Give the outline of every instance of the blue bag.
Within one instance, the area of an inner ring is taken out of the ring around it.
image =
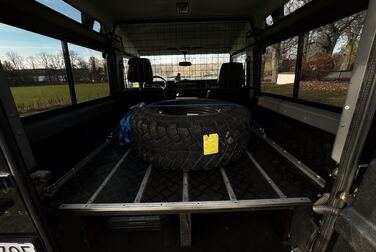
[[[119,124],[119,128],[118,132],[119,142],[121,146],[122,146],[133,143],[132,142],[131,135],[131,120],[132,114],[134,110],[145,105],[145,103],[140,103],[136,105],[130,108],[130,109],[121,119]]]

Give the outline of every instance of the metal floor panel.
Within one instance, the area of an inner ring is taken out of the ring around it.
[[[122,147],[112,144],[104,150],[101,154],[96,157],[84,168],[79,172],[67,183],[57,192],[54,198],[55,202],[74,203],[80,203],[85,202],[89,199],[92,194],[102,182],[104,178],[109,173],[116,163],[128,148]]]
[[[255,139],[257,148],[254,148],[252,153],[246,153],[238,160],[228,167],[206,171],[192,171],[183,176],[183,172],[167,170],[150,165],[142,161],[133,149],[128,152],[126,147],[120,147],[114,144],[104,151],[62,188],[55,199],[61,210],[70,211],[86,214],[102,215],[168,213],[182,213],[227,211],[246,210],[280,209],[293,208],[294,206],[311,204],[311,200],[307,197],[313,198],[317,192],[309,184],[291,165],[265,143],[259,142]]]
[[[144,193],[143,197],[142,202],[175,202],[182,201],[182,191],[183,173],[179,171],[173,171],[162,169],[164,168],[153,167],[148,184]]]
[[[219,169],[215,169],[207,171],[201,171],[189,172],[189,199],[192,201],[215,201],[228,200],[229,198],[222,176]]]
[[[253,154],[255,158],[267,173],[278,185],[285,194],[289,197],[301,197],[303,196],[311,198],[315,198],[320,191],[312,185],[312,182],[301,174],[289,161],[285,159],[278,153],[273,149],[266,144],[261,138],[255,137],[254,139],[256,148],[254,149]]]
[[[148,164],[139,159],[135,151],[132,149],[130,154],[108,182],[101,192],[98,195],[94,203],[120,203],[127,202],[125,203],[133,202],[135,198],[142,180],[147,168]]]
[[[232,165],[226,169],[227,174],[238,200],[253,199],[257,199],[278,198],[278,196],[259,172],[246,155],[244,155]]]

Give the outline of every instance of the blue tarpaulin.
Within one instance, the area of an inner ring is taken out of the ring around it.
[[[120,145],[125,145],[130,144],[132,143],[131,132],[131,120],[132,114],[134,110],[145,105],[144,103],[140,103],[130,108],[130,109],[121,119],[119,125],[119,133],[118,131],[119,141]]]

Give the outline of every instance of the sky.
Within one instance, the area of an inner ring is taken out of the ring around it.
[[[42,52],[46,52],[50,54],[57,54],[62,53],[61,44],[60,40],[51,38],[21,29],[0,23],[0,60],[2,61],[6,59],[5,54],[10,51],[16,52],[21,56],[25,58],[29,56],[34,56]],[[69,17],[80,23],[81,15],[79,11],[61,0],[37,0],[37,1],[59,12],[64,15]],[[100,53],[71,44],[69,49],[77,52],[85,58],[94,54],[94,56],[101,55]],[[99,24],[96,22],[96,30]]]

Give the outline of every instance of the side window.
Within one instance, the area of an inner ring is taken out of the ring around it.
[[[242,52],[233,56],[232,59],[233,63],[234,62],[242,63],[243,65],[243,67],[245,75],[244,83],[246,83],[247,77],[247,55],[245,51],[243,52]]]
[[[46,6],[51,9],[60,13],[61,14],[74,20],[77,22],[81,23],[81,12],[69,4],[62,0],[35,0],[38,2]]]
[[[310,0],[289,0],[283,7],[283,16],[287,16],[294,12],[308,3],[312,1]],[[265,18],[265,21],[266,27],[272,26],[275,23],[271,14]]]
[[[285,16],[289,15],[305,5],[306,4],[312,1],[310,0],[289,0],[284,6],[284,16]]]
[[[97,22],[99,21],[94,21],[93,30],[99,33],[100,33],[101,29],[101,23]]]
[[[34,33],[0,23],[0,60],[6,75],[18,110],[21,116],[25,116],[65,106],[70,105],[71,101],[66,74],[66,70],[60,41]]]
[[[365,11],[345,18],[311,31],[304,35],[304,46],[303,53],[302,72],[298,98],[304,100],[335,106],[340,107],[344,105],[351,76],[352,76],[353,65],[357,54],[358,45],[365,18]]]
[[[73,44],[68,44],[70,59],[72,67],[74,84],[77,99],[77,103],[80,103],[100,98],[109,96],[109,85],[107,71],[107,66],[106,61],[103,57],[101,52],[90,49]]]
[[[297,55],[298,37],[291,38],[267,47],[266,51],[262,57],[262,62],[261,91],[266,93],[270,93],[285,96],[292,97],[293,93],[293,87],[295,79],[295,70]]]
[[[128,73],[128,66],[129,68],[128,64],[129,58],[125,57],[123,57],[124,74],[124,88],[128,89],[135,88],[139,88],[139,83],[137,82],[132,82],[128,81],[127,75]]]

